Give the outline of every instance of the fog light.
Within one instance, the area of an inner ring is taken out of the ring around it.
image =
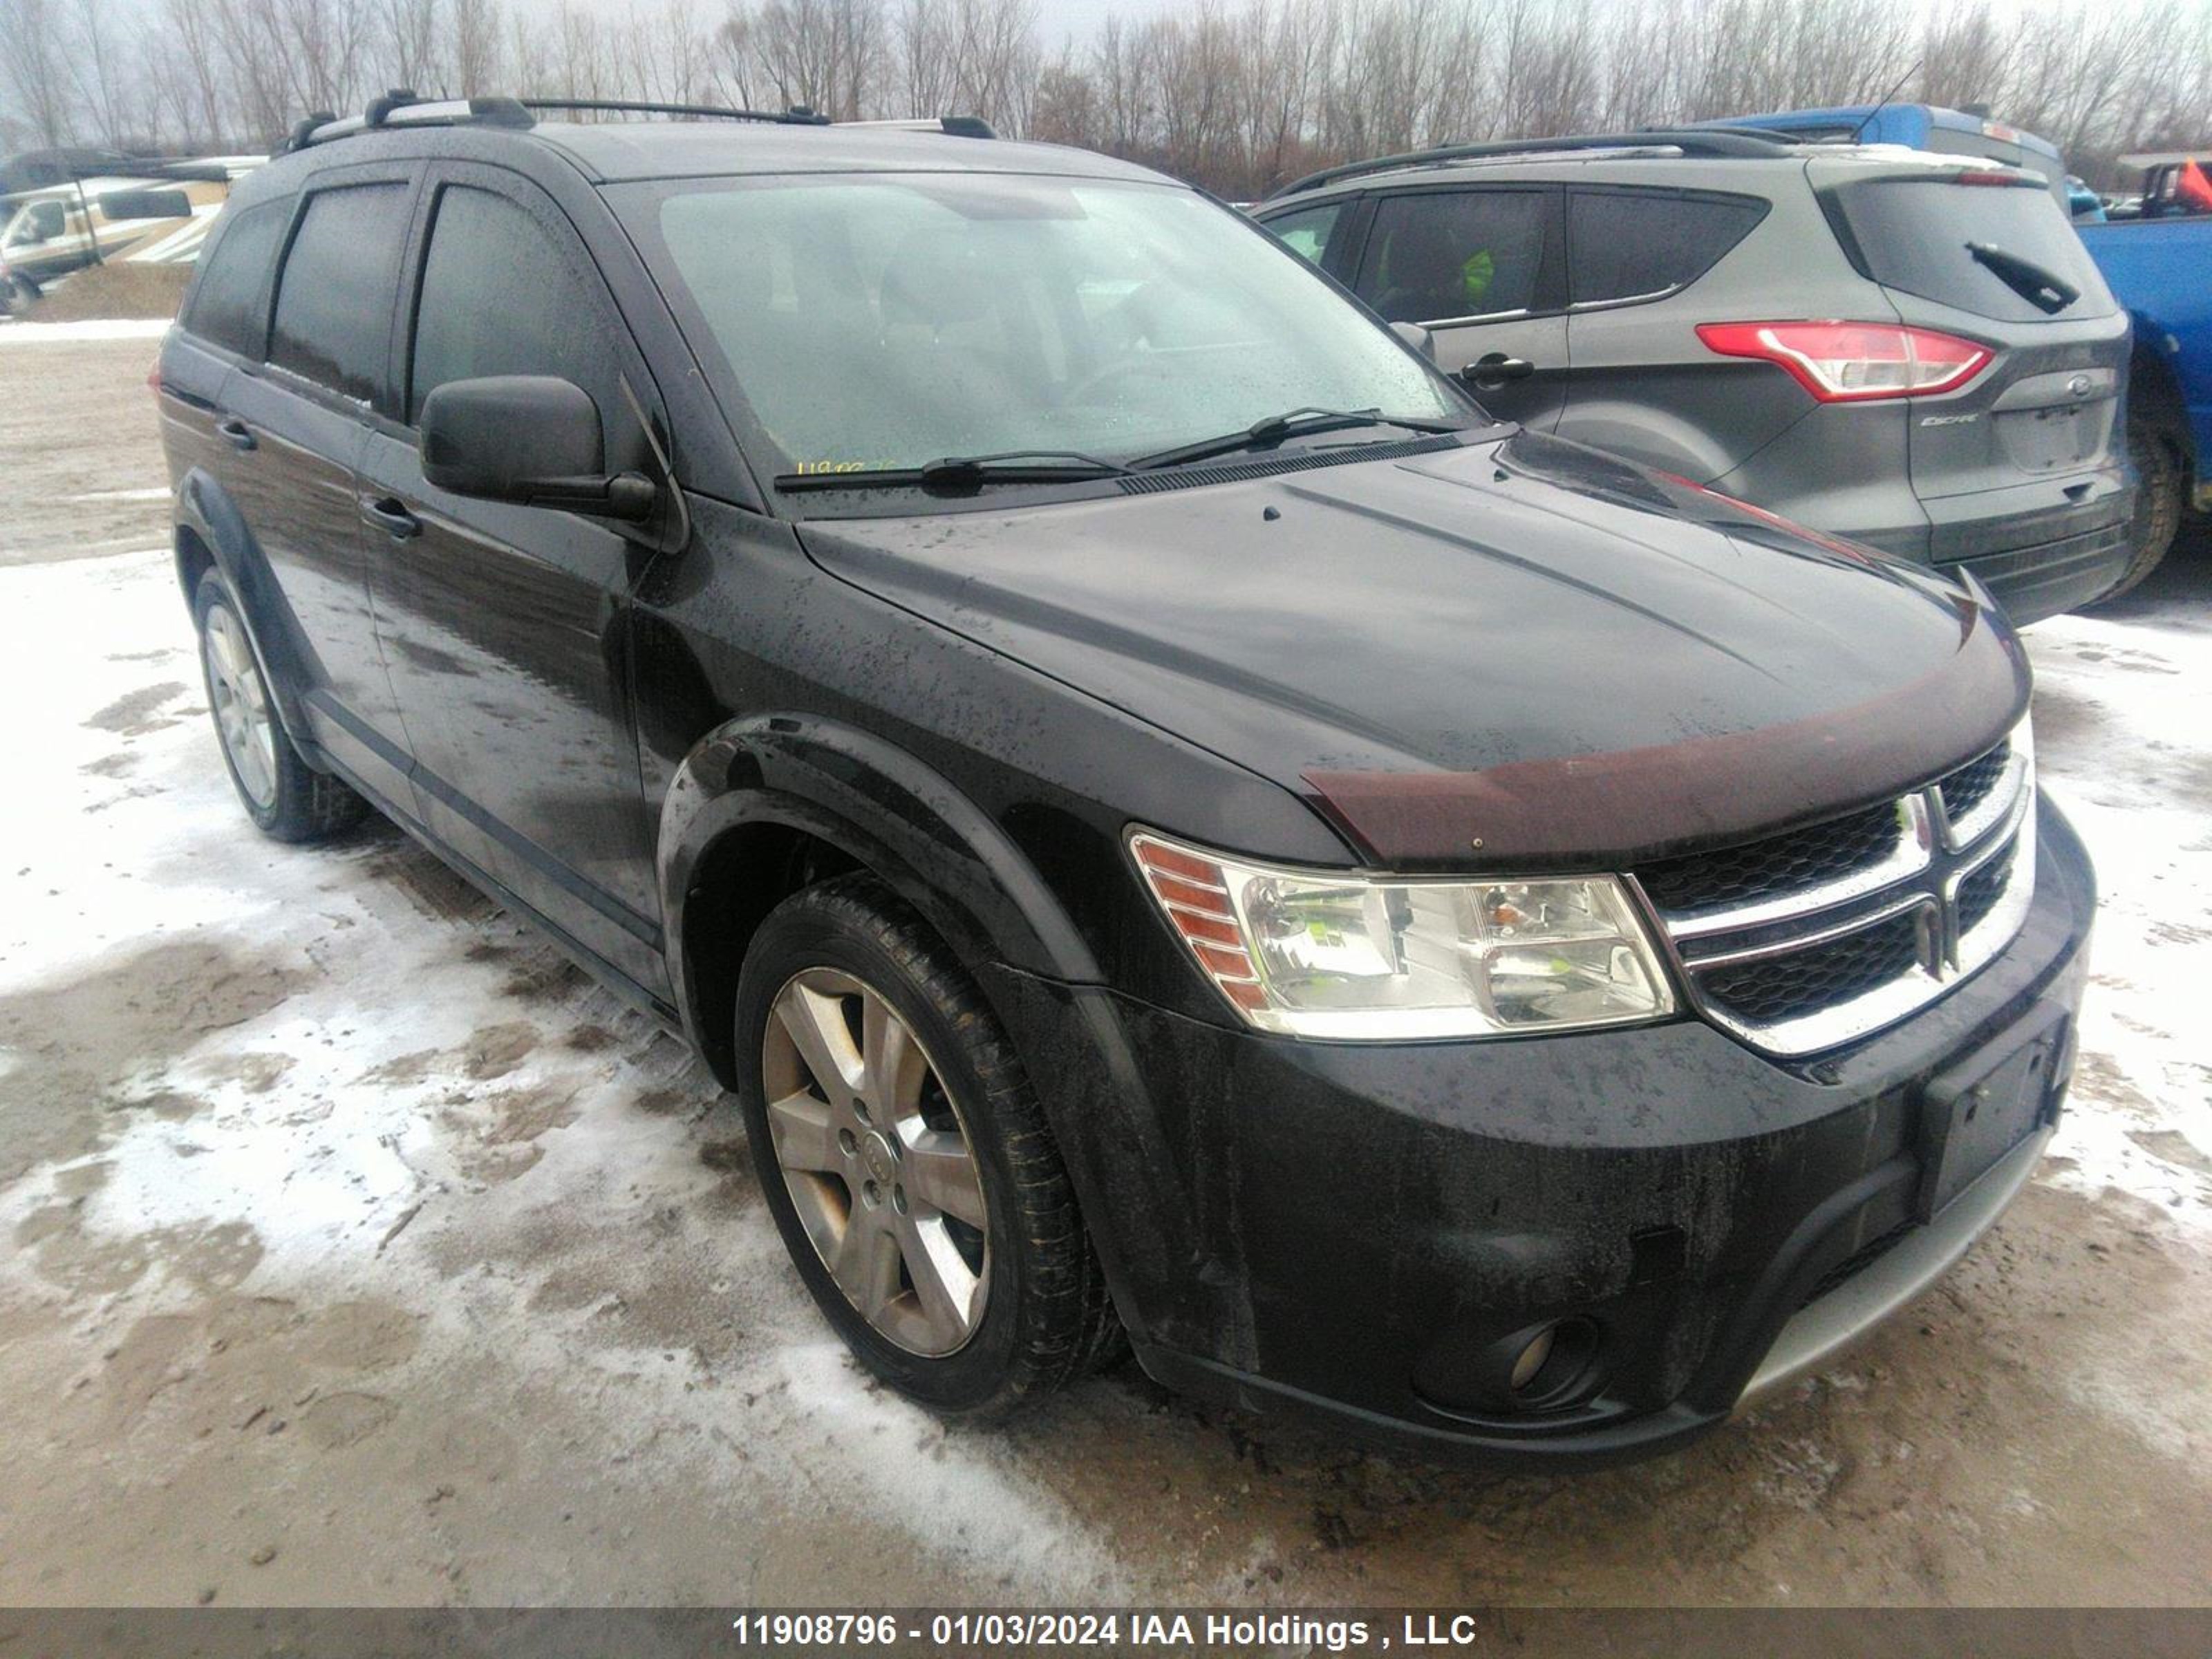
[[[1553,1351],[1557,1325],[1547,1325],[1537,1332],[1521,1351],[1515,1362],[1510,1376],[1510,1387],[1516,1395],[1524,1393],[1536,1380]]]

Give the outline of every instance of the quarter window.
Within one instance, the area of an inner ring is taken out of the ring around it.
[[[1744,198],[1695,198],[1661,192],[1576,191],[1570,198],[1571,300],[1580,306],[1662,295],[1680,289],[1702,276],[1764,217],[1765,204]]]
[[[409,418],[412,422],[429,392],[447,381],[494,375],[546,375],[567,379],[594,394],[605,415],[605,390],[615,379],[597,308],[555,239],[532,215],[505,197],[466,186],[448,186],[440,197],[422,282],[410,365]]]
[[[263,350],[265,329],[264,283],[294,204],[289,200],[265,203],[246,210],[231,222],[206,258],[185,320],[186,329],[211,343],[258,359]]]
[[[312,196],[280,275],[269,361],[366,404],[383,378],[392,312],[392,277],[397,250],[404,236],[410,199],[408,185],[394,183],[333,188]]]
[[[1307,260],[1318,266],[1324,263],[1334,233],[1342,215],[1344,203],[1334,202],[1272,217],[1265,222],[1265,228]]]
[[[1377,208],[1358,289],[1386,321],[1429,322],[1529,309],[1535,306],[1552,191],[1461,191],[1387,195]]]

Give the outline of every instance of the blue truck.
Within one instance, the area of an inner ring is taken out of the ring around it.
[[[1980,110],[1889,103],[1731,117],[1704,125],[1787,132],[1811,142],[1900,144],[1937,153],[1977,156],[2043,173],[2135,327],[2127,406],[2127,449],[2139,481],[2130,563],[2109,599],[2148,576],[2169,550],[2185,512],[2212,513],[2212,204],[2204,179],[2212,173],[2212,156],[2180,153],[2122,157],[2120,165],[2144,173],[2141,204],[2108,216],[2086,212],[2058,149],[2038,136],[1991,120]]]

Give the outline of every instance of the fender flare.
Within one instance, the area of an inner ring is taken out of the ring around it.
[[[761,713],[729,720],[695,744],[672,778],[659,817],[657,871],[678,1005],[695,1036],[702,1028],[685,926],[685,908],[700,862],[725,835],[751,825],[771,824],[813,835],[872,869],[915,906],[972,966],[992,961],[1067,983],[1097,983],[1103,976],[1091,949],[1027,857],[978,805],[917,757],[875,734],[835,720],[790,713]]]
[[[321,770],[320,756],[300,687],[313,683],[307,667],[305,638],[238,507],[217,481],[202,467],[190,468],[177,488],[173,555],[179,582],[188,608],[197,599],[184,541],[186,532],[203,547],[238,601],[241,621],[287,734],[301,757]]]

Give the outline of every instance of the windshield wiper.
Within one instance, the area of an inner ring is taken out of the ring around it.
[[[1379,407],[1347,410],[1304,407],[1266,417],[1238,430],[1137,458],[1129,465],[1139,471],[1162,468],[1273,445],[1291,436],[1359,428],[1385,426],[1429,433],[1461,430],[1463,422],[1383,416]]]
[[[1041,449],[981,455],[943,457],[913,467],[820,471],[781,475],[774,481],[778,490],[791,492],[911,487],[936,490],[975,489],[988,483],[1042,484],[1084,481],[1126,475],[1130,467],[1080,452]]]
[[[1970,241],[1965,245],[1972,258],[1989,270],[2014,292],[2049,315],[2062,312],[2081,297],[2081,291],[2041,264],[1990,243]]]

